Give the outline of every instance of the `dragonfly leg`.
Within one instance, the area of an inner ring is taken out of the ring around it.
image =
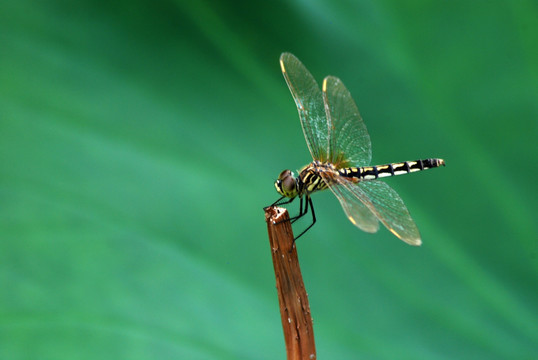
[[[285,220],[282,220],[276,223],[278,224],[285,221],[290,221],[291,225],[292,224],[307,213],[308,211],[308,201],[303,202],[303,198],[301,197],[300,196],[299,214],[295,216],[289,218]],[[278,202],[284,198],[285,197],[281,197],[280,199],[275,202],[272,206],[277,205],[281,205],[290,203],[296,198],[291,198],[290,200],[283,202]]]
[[[306,214],[307,209],[307,204],[308,203],[303,203],[303,202],[303,198],[301,197],[300,199],[299,214],[295,216],[290,218],[290,220],[292,224],[300,218]],[[303,204],[306,205],[304,208],[306,208],[306,210],[303,209],[303,206]]]
[[[290,198],[286,201],[281,201],[287,197],[283,196],[276,201],[272,204],[263,208],[265,210],[270,207],[283,205],[288,204],[294,201],[295,197],[294,198]],[[299,218],[305,214],[302,214],[303,200],[304,199],[300,198],[300,212],[297,216],[289,218],[285,220],[281,220],[275,224],[278,224],[285,221],[291,221],[291,223],[292,223]]]
[[[265,210],[270,207],[282,205],[288,204],[292,202],[295,198],[292,198],[286,201],[281,201],[287,197],[283,196],[282,196],[272,204],[263,208]]]
[[[312,213],[312,223],[304,230],[297,236],[294,238],[294,242],[300,237],[308,231],[316,222],[315,212],[311,198],[308,196],[305,202],[305,209],[304,213],[301,216],[305,215],[308,211],[308,207],[309,205]]]

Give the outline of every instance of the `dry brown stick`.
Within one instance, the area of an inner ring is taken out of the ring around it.
[[[307,295],[300,270],[296,249],[293,239],[294,238],[287,210],[282,208],[272,207],[265,209],[265,214],[275,273],[280,310],[288,360],[311,360],[316,359],[316,355],[312,321]]]

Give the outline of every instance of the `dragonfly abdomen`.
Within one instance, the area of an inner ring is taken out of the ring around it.
[[[339,169],[340,176],[356,178],[360,180],[372,180],[380,178],[406,174],[446,165],[443,159],[425,159],[423,160],[408,161],[383,165],[363,167],[351,167]]]

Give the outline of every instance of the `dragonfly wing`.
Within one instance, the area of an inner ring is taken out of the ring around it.
[[[367,229],[373,229],[373,218],[381,221],[386,228],[400,239],[409,244],[417,246],[421,244],[421,238],[417,227],[401,198],[390,186],[383,182],[376,180],[355,182],[343,177],[337,176],[326,180],[330,188],[339,200],[350,221],[355,225],[365,231],[372,232],[377,231],[377,220],[375,230],[371,231]],[[365,213],[367,209],[369,214]]]
[[[389,231],[408,244],[417,246],[422,244],[419,231],[403,201],[397,193],[388,185],[384,181],[373,180],[359,182],[357,187],[361,189],[368,197],[374,206],[373,212]]]
[[[287,84],[295,101],[299,114],[302,127],[308,147],[313,159],[322,161],[323,162],[327,161],[328,133],[328,126],[324,108],[323,97],[319,86],[311,74],[301,62],[293,55],[289,53],[283,53],[280,58],[281,69]]]
[[[321,177],[326,178],[326,183],[329,184],[330,189],[338,199],[344,211],[350,222],[365,232],[374,233],[378,231],[379,227],[379,222],[375,214],[371,211],[374,207],[367,194],[360,188],[352,184],[346,179],[341,177],[337,179],[327,178],[327,173],[321,173]]]
[[[339,167],[352,166],[362,166],[369,165],[371,160],[371,141],[366,126],[361,117],[358,109],[351,95],[340,79],[332,76],[327,76],[324,80],[322,85],[323,97],[328,125],[328,151],[329,161]]]

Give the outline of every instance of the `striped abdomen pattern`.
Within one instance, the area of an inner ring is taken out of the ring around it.
[[[394,163],[383,165],[363,167],[351,167],[339,169],[338,171],[341,176],[357,178],[360,180],[372,180],[384,177],[388,177],[398,175],[408,174],[408,173],[420,171],[446,165],[443,159],[425,159],[423,160],[407,161],[398,163]]]
[[[319,169],[311,164],[304,168],[300,173],[299,180],[299,193],[312,193],[316,191],[324,190],[327,188],[327,184],[324,181],[319,174]]]

